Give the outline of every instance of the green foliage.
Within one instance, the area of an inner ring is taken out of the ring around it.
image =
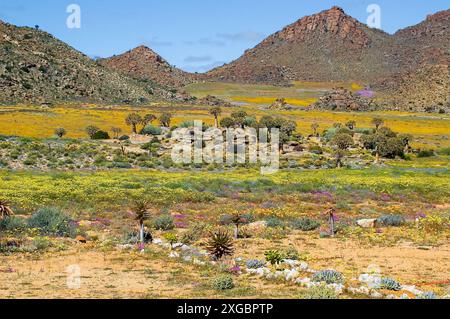
[[[338,295],[333,288],[328,287],[325,285],[318,285],[310,288],[305,292],[300,295],[300,299],[312,299],[316,300],[323,299],[338,299]]]
[[[277,265],[281,263],[285,258],[284,254],[281,252],[277,250],[270,250],[265,253],[266,261],[270,263],[272,265]]]
[[[152,136],[161,135],[162,133],[162,129],[159,127],[158,127],[151,125],[147,125],[141,130],[140,134],[147,135],[154,135]]]
[[[57,137],[61,138],[67,134],[67,131],[63,128],[56,128],[54,132]]]
[[[166,113],[162,113],[159,118],[159,122],[160,122],[162,126],[166,127],[170,127],[170,124],[172,119],[172,115],[170,113],[164,112]]]
[[[291,246],[283,252],[283,259],[294,260],[298,260],[300,259],[300,255],[296,248]]]
[[[208,231],[208,224],[200,222],[196,222],[191,225],[182,235],[180,241],[185,244],[190,244],[195,242],[207,235]]]
[[[211,234],[207,244],[207,250],[210,254],[215,260],[220,260],[222,257],[232,255],[234,251],[232,239],[228,232],[219,230]]]
[[[226,128],[230,128],[234,126],[235,125],[235,121],[231,118],[230,117],[226,117],[222,119],[221,118],[220,125],[220,126]]]
[[[282,227],[281,228],[285,226],[284,222],[279,218],[275,217],[270,217],[266,219],[267,227],[273,228],[280,227]]]
[[[420,158],[426,158],[435,156],[435,154],[433,150],[422,150],[418,153],[417,157]]]
[[[438,151],[438,154],[441,155],[445,155],[450,156],[450,147],[446,147],[448,148],[443,148]]]
[[[119,140],[122,141],[127,141],[131,138],[127,135],[122,135],[120,138],[119,136]]]
[[[312,281],[317,282],[324,282],[328,284],[338,284],[343,283],[343,277],[341,273],[337,271],[333,270],[324,270],[322,271],[316,272],[312,277]]]
[[[95,132],[92,137],[93,140],[105,140],[110,139],[109,133],[101,130],[100,130],[96,132]]]
[[[175,229],[173,217],[170,215],[162,215],[157,217],[153,220],[153,225],[156,230],[161,230],[166,231]]]
[[[13,216],[10,216],[6,217],[2,220],[0,220],[0,230],[5,231],[10,231],[14,232],[21,231],[25,230],[27,227],[27,223],[25,219]]]
[[[402,288],[401,284],[399,283],[395,280],[391,278],[383,278],[381,279],[380,288],[383,289],[395,291],[400,291]]]
[[[292,221],[292,227],[295,229],[305,231],[312,231],[320,227],[320,223],[316,221],[309,218],[299,218],[301,219],[296,219]]]
[[[384,226],[392,226],[396,227],[404,225],[405,223],[406,222],[404,217],[400,215],[384,215],[380,217],[377,220],[378,223]]]
[[[178,236],[174,233],[167,233],[163,235],[164,239],[169,242],[169,244],[173,245],[174,244],[178,242]]]
[[[212,287],[216,290],[222,291],[226,290],[230,290],[234,288],[235,287],[232,276],[227,275],[222,275],[215,277],[212,281]]]
[[[246,267],[249,269],[256,269],[263,268],[265,266],[265,262],[260,260],[252,259],[253,260],[248,260],[246,263]]]
[[[86,127],[86,129],[85,130],[88,135],[92,140],[94,135],[94,134],[100,130],[98,127],[90,125],[91,126]]]
[[[63,213],[60,209],[51,207],[48,207],[40,209],[35,213],[34,213],[28,221],[28,227],[38,229],[42,235],[58,236],[65,237],[72,237],[76,235],[76,228],[72,219]]]
[[[353,143],[353,138],[351,135],[344,133],[338,133],[332,138],[331,143],[339,148],[339,149],[344,150],[348,149],[349,147],[353,146],[354,142]]]

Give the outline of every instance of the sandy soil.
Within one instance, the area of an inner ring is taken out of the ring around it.
[[[217,293],[208,286],[212,274],[210,269],[185,263],[164,257],[168,254],[151,247],[152,253],[142,254],[135,252],[114,250],[105,252],[98,249],[92,244],[79,244],[65,251],[34,255],[0,256],[0,298],[212,298],[216,297],[263,298],[296,298],[302,289],[286,283],[268,282],[258,278],[245,275],[236,278],[237,288],[227,293]],[[425,250],[403,244],[395,247],[360,247],[356,242],[344,242],[336,240],[312,240],[305,236],[296,236],[294,240],[281,240],[277,242],[261,239],[251,239],[239,241],[236,248],[244,258],[261,258],[266,250],[274,245],[293,245],[300,251],[309,251],[308,262],[313,269],[336,269],[343,272],[346,278],[350,280],[362,273],[371,265],[379,266],[383,274],[387,274],[405,284],[414,284],[423,289],[446,289],[450,284],[450,245]],[[69,288],[68,283],[76,284],[67,268],[74,264],[80,268],[80,286]]]

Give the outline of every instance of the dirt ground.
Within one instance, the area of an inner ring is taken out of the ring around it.
[[[116,249],[109,251],[103,251],[92,244],[74,244],[69,250],[35,255],[0,256],[0,298],[187,298],[296,298],[303,289],[295,285],[278,282],[272,282],[243,274],[236,278],[236,288],[220,294],[209,287],[210,278],[218,271],[206,266],[197,266],[166,257],[168,253],[152,245],[147,253],[142,254],[135,251],[123,251]],[[427,249],[419,248],[404,244],[393,247],[361,247],[355,242],[344,242],[332,239],[326,240],[312,239],[300,235],[289,240],[271,241],[263,239],[240,240],[236,245],[237,257],[262,259],[266,250],[274,245],[292,245],[302,252],[308,251],[308,264],[314,269],[335,269],[343,272],[346,279],[351,280],[366,271],[368,267],[379,267],[382,273],[399,280],[403,284],[416,285],[421,289],[447,291],[450,284],[450,245]],[[80,283],[79,288],[73,280],[73,269],[67,268],[74,265],[80,270]]]

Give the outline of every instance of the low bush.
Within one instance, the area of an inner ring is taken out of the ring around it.
[[[317,285],[319,286],[314,286],[309,289],[305,292],[300,295],[300,299],[316,299],[314,300],[321,299],[338,299],[338,295],[335,291],[334,289],[330,288],[325,285]]]
[[[284,227],[284,222],[280,219],[276,217],[270,217],[266,219],[267,227],[273,228],[280,227]]]
[[[433,150],[422,150],[418,153],[417,157],[420,158],[426,158],[435,156],[435,154]]]
[[[284,254],[281,252],[277,250],[270,250],[265,253],[266,261],[270,263],[272,265],[276,265],[281,263],[285,258]]]
[[[399,283],[395,280],[391,278],[383,278],[381,279],[380,288],[383,289],[395,291],[400,291],[402,288],[401,284]]]
[[[5,231],[21,231],[26,229],[27,228],[27,224],[25,219],[13,216],[9,216],[0,221],[0,230]]]
[[[60,210],[57,208],[48,207],[40,209],[34,214],[31,217],[28,221],[28,227],[38,229],[42,235],[56,236],[67,237],[74,237],[76,234],[76,229],[75,224],[71,218],[66,215]]]
[[[292,227],[295,229],[305,231],[311,231],[315,230],[320,227],[320,223],[316,221],[309,218],[300,218],[302,219],[297,219],[293,221],[292,222]]]
[[[110,139],[109,133],[104,131],[98,130],[100,131],[98,131],[92,135],[92,139],[95,140],[106,140]]]
[[[343,282],[343,277],[341,273],[337,271],[333,270],[324,270],[322,271],[316,272],[312,277],[312,281],[317,282],[324,282],[328,284],[339,284]]]
[[[158,127],[151,125],[147,125],[146,127],[141,130],[140,134],[145,135],[153,135],[153,136],[157,135],[161,135],[162,133],[162,129]]]
[[[446,148],[443,148],[438,151],[438,154],[441,155],[445,155],[450,156],[450,147]]]
[[[220,275],[222,276],[218,276],[212,280],[212,287],[216,290],[222,291],[227,290],[233,289],[235,287],[232,276],[226,275]]]
[[[175,228],[174,223],[173,217],[170,215],[162,215],[160,216],[155,218],[153,222],[153,225],[156,230],[164,230],[162,231],[172,230]]]
[[[386,226],[398,227],[404,225],[406,221],[404,217],[400,215],[383,215],[377,219],[377,223],[381,225]]]
[[[265,262],[260,260],[252,259],[253,260],[248,260],[246,263],[246,267],[250,269],[256,269],[263,268],[265,266]]]

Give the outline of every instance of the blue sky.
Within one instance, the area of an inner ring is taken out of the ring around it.
[[[149,46],[172,64],[185,70],[203,72],[213,67],[237,59],[245,50],[254,46],[267,36],[304,16],[328,9],[334,5],[342,7],[348,14],[365,23],[369,14],[366,10],[367,6],[374,3],[381,7],[381,22],[383,30],[392,33],[401,28],[416,24],[425,19],[427,15],[450,8],[450,0],[435,0],[431,1],[415,0],[336,0],[332,1],[292,0],[119,0],[0,0],[0,19],[21,26],[32,26],[37,25],[89,56],[106,57],[124,52],[141,44]],[[68,29],[66,24],[67,15],[66,9],[69,4],[78,4],[81,8],[81,29]]]

